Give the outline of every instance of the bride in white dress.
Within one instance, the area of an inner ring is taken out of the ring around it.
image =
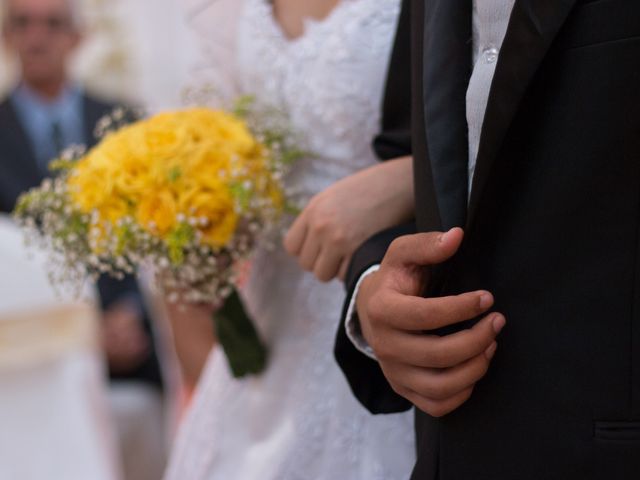
[[[181,427],[166,476],[166,480],[401,480],[409,477],[416,456],[411,413],[371,416],[355,399],[333,358],[333,344],[344,298],[343,285],[337,280],[324,284],[307,272],[282,247],[258,252],[242,294],[249,312],[271,352],[268,368],[262,375],[238,380],[230,375],[225,357],[219,347],[212,350],[191,407]],[[340,201],[331,198],[332,187],[344,197],[353,185],[331,186],[345,177],[378,163],[369,144],[379,128],[384,83],[400,7],[400,0],[324,0],[332,9],[320,20],[304,20],[301,34],[292,39],[278,19],[287,20],[287,2],[273,4],[266,0],[217,0],[201,11],[196,19],[201,31],[209,32],[215,63],[212,84],[234,94],[251,94],[261,103],[282,107],[314,156],[297,163],[288,181],[307,201],[323,190],[322,202]],[[368,173],[363,182],[389,180],[392,167],[385,165],[385,174]],[[389,226],[378,217],[379,224],[359,229],[367,236]],[[392,183],[381,189],[372,187],[371,195],[393,188]],[[222,40],[221,31],[233,32]],[[308,3],[323,4],[323,0]]]

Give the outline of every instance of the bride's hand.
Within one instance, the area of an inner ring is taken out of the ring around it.
[[[352,254],[363,242],[376,233],[409,220],[413,215],[414,207],[412,165],[411,157],[404,157],[382,163],[358,172],[335,183],[314,197],[295,221],[284,239],[285,248],[293,256],[297,258],[301,267],[314,273],[316,277],[322,281],[329,281],[336,277],[344,278]]]

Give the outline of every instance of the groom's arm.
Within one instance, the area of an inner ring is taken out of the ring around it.
[[[352,259],[345,281],[347,296],[343,309],[342,318],[337,335],[334,352],[335,357],[344,374],[356,398],[372,413],[390,413],[408,410],[412,406],[410,402],[394,392],[385,377],[377,361],[365,353],[362,349],[357,347],[353,340],[347,333],[347,325],[352,328],[358,325],[357,312],[353,311],[357,287],[361,278],[373,266],[380,264],[389,246],[397,237],[415,232],[415,225],[408,224],[382,232],[373,237],[358,249]]]

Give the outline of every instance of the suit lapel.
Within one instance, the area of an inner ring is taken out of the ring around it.
[[[454,226],[463,226],[466,214],[467,205],[468,163],[468,150],[466,112],[466,91],[471,71],[471,0],[432,0],[424,3],[423,56],[422,60],[424,117],[427,142],[427,155],[431,167],[442,227],[446,230]]]
[[[556,36],[577,0],[516,0],[494,75],[484,120],[468,212],[467,229],[469,229],[475,217],[479,202],[494,161],[498,154],[505,136],[532,79]]]

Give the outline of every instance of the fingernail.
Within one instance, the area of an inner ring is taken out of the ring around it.
[[[440,236],[440,242],[443,243],[448,240],[449,236],[450,236],[453,229],[450,229],[450,230],[444,233]]]
[[[493,317],[492,324],[495,334],[499,334],[501,330],[502,330],[506,323],[506,322],[505,318],[501,315],[497,315]]]
[[[485,309],[489,308],[492,304],[493,303],[493,299],[492,295],[487,292],[480,295],[480,308]]]
[[[497,343],[495,342],[493,342],[487,349],[485,352],[485,355],[488,360],[491,360],[495,354],[497,347]]]

